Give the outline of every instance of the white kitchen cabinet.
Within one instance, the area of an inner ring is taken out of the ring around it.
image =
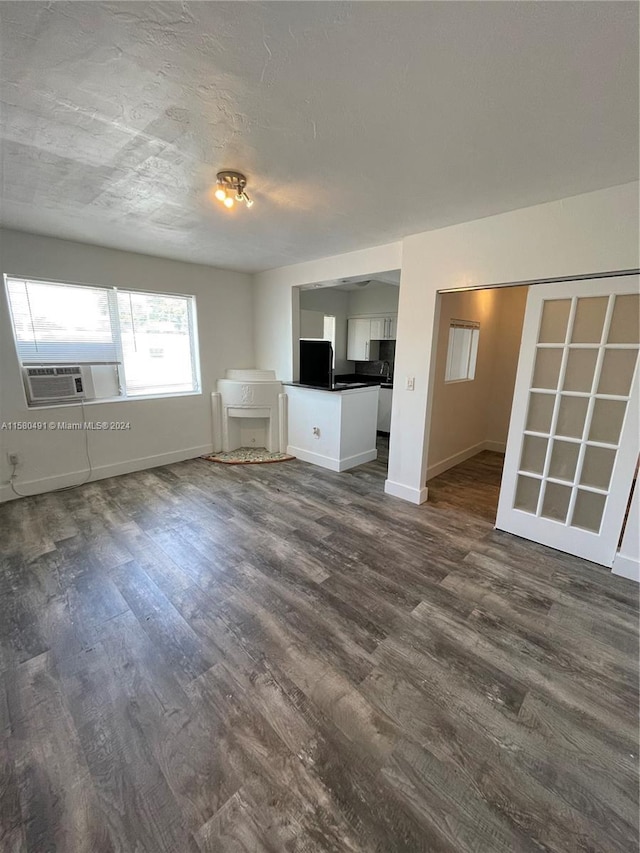
[[[371,340],[396,340],[397,315],[390,315],[388,316],[378,316],[362,319],[368,319],[370,323],[370,336]]]
[[[396,340],[397,320],[397,315],[394,315],[386,318],[387,330],[386,339],[392,340]]]
[[[370,337],[374,340],[384,340],[387,336],[387,318],[379,317],[375,317],[370,319]]]
[[[348,330],[347,359],[354,361],[364,361],[377,360],[379,353],[379,344],[377,340],[372,340],[371,327],[372,329],[372,322],[370,318],[350,318],[348,321]]]
[[[390,433],[392,401],[393,390],[389,388],[380,388],[378,402],[377,429],[379,431]]]

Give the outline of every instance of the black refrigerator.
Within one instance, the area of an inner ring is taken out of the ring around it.
[[[329,341],[319,340],[300,340],[300,373],[299,380],[301,384],[324,388],[333,388],[333,347]]]

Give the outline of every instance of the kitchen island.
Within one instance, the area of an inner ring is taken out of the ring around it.
[[[344,471],[377,458],[376,435],[379,387],[375,385],[353,385],[336,383],[331,389],[292,383],[283,383],[287,385],[288,407],[288,431],[289,441],[287,452],[304,461],[338,472]]]

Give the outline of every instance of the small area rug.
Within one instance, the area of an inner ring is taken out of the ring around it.
[[[295,459],[295,457],[284,453],[276,452],[270,452],[263,448],[244,447],[230,451],[217,453],[201,457],[206,460],[226,464],[250,464],[271,463],[289,461]]]

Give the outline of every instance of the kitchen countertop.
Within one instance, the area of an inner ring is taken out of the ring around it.
[[[377,385],[383,388],[393,389],[393,379],[382,375],[379,376],[366,374],[356,374],[346,374],[336,375],[334,381],[338,383],[373,385]]]
[[[304,388],[313,390],[329,392],[341,392],[353,390],[361,390],[369,387],[373,387],[381,383],[361,382],[363,383],[351,382],[336,382],[330,387],[311,385],[302,383],[295,381],[283,382],[283,385],[288,386]]]

